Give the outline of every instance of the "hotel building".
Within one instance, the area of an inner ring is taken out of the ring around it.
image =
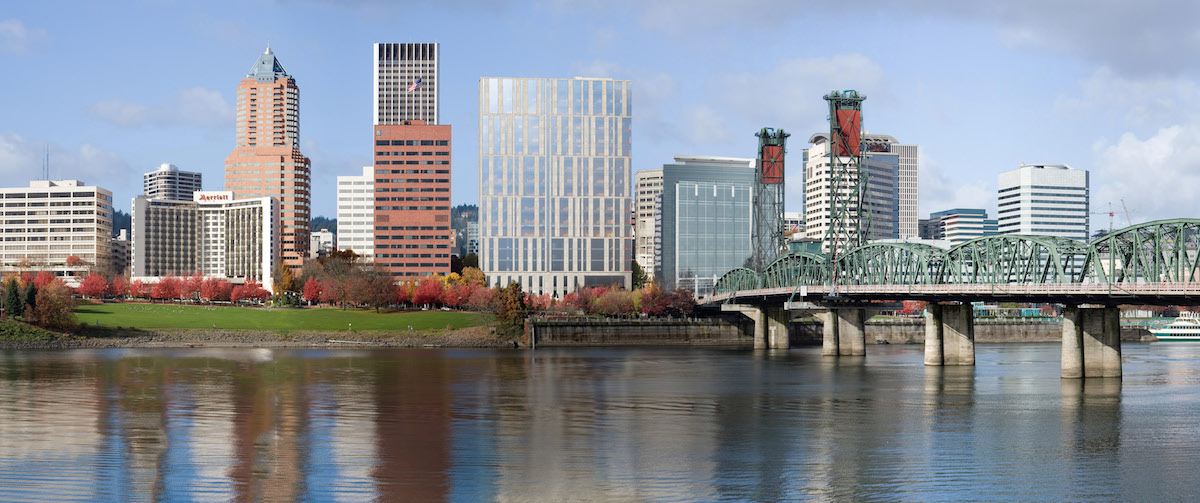
[[[363,174],[359,176],[337,176],[337,249],[342,250],[349,249],[365,261],[373,261],[374,251],[374,166],[363,167]]]
[[[202,173],[183,171],[172,164],[163,163],[157,170],[144,174],[144,193],[147,197],[154,198],[176,200],[191,200],[194,192],[202,190]]]
[[[153,199],[143,196],[133,197],[132,208],[133,247],[131,277],[155,282],[159,277],[170,275],[183,276],[198,272],[207,277],[225,278],[236,283],[242,283],[249,279],[259,280],[268,291],[272,288],[274,271],[280,260],[278,220],[280,206],[274,198],[236,199],[232,191],[203,191],[194,193],[193,201]]]
[[[632,241],[630,219],[633,210],[630,196],[631,170],[631,81],[587,78],[562,79],[481,77],[479,85],[479,168],[481,243],[480,265],[492,286],[518,282],[528,292],[561,296],[584,286],[631,286]]]
[[[225,189],[240,199],[271,197],[278,200],[280,221],[279,228],[281,237],[280,248],[285,265],[294,269],[301,267],[310,247],[310,229],[311,181],[310,160],[299,151],[299,93],[295,79],[286,72],[269,47],[243,79],[237,89],[237,119],[235,148],[225,162]]]
[[[998,179],[998,231],[1002,234],[1016,234],[1058,236],[1084,241],[1090,239],[1089,173],[1085,170],[1073,169],[1065,165],[1047,164],[1028,164],[1007,172],[1000,173]]]
[[[112,195],[110,191],[75,180],[34,180],[28,188],[0,188],[3,209],[0,224],[3,246],[0,250],[0,271],[13,271],[32,268],[52,271],[74,287],[93,265],[107,266],[112,263]],[[73,266],[66,265],[70,256],[78,257],[85,264]]]

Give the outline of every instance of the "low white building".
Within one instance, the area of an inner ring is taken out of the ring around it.
[[[374,166],[363,167],[363,176],[337,176],[337,229],[338,241],[337,246],[341,249],[350,249],[365,261],[373,262],[374,252]]]
[[[268,290],[272,288],[274,270],[280,262],[279,202],[273,198],[235,199],[231,191],[195,191],[193,201],[176,201],[137,196],[132,203],[133,244],[132,249],[132,278],[150,282],[167,275],[185,276],[198,272],[207,277],[225,278],[234,283],[243,283],[249,279],[257,280]]]
[[[320,258],[328,256],[337,249],[337,242],[336,235],[327,229],[321,229],[317,231],[313,231],[310,235],[310,258]]]
[[[3,244],[0,248],[0,271],[52,271],[70,286],[77,286],[80,278],[95,265],[106,265],[111,263],[112,214],[112,192],[77,180],[34,180],[29,187],[11,188],[0,188],[0,203],[3,207],[0,213],[0,234]],[[70,260],[73,255],[78,261]]]

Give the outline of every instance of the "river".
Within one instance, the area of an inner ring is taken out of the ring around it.
[[[5,501],[577,501],[1004,500],[1009,501],[1194,500],[1200,497],[1200,343],[1125,344],[1123,380],[1061,380],[1058,344],[978,345],[976,367],[925,368],[921,346],[869,346],[867,358],[823,358],[818,347],[766,352],[707,349],[371,350],[279,349],[126,349],[0,352],[0,500]]]

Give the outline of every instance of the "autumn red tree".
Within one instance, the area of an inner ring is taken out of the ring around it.
[[[407,281],[394,286],[396,293],[397,302],[402,304],[405,303],[410,303],[412,299],[413,286],[411,282]]]
[[[481,311],[490,309],[493,301],[494,290],[481,285],[474,284],[470,285],[472,289],[466,302],[466,306],[471,309]]]
[[[46,271],[40,271],[32,280],[34,285],[37,289],[41,289],[56,279],[53,273]]]
[[[209,302],[216,300],[229,300],[232,290],[232,286],[228,280],[221,278],[206,278],[201,283],[199,290],[199,297],[202,301]]]
[[[91,297],[97,298],[101,297],[107,293],[109,286],[104,277],[93,272],[87,275],[81,283],[78,289],[78,293],[86,298]]]
[[[246,299],[250,299],[264,301],[270,297],[270,293],[266,290],[262,288],[261,284],[257,280],[250,279],[244,284],[233,287],[231,293],[231,301],[236,302]]]
[[[303,296],[310,304],[314,302],[320,302],[321,298],[322,286],[320,281],[315,277],[310,277],[305,283],[303,289]]]
[[[199,297],[204,278],[202,274],[198,271],[193,274],[184,278],[181,278],[179,296],[180,299],[195,299]]]
[[[179,297],[181,286],[181,279],[173,275],[169,275],[162,278],[150,288],[150,297],[159,300],[164,300],[175,299]]]
[[[66,258],[65,263],[67,266],[74,267],[78,267],[86,265],[86,262],[76,255],[71,255]]]
[[[112,279],[109,289],[111,294],[117,297],[124,297],[128,292],[129,286],[128,281],[124,276],[118,275]]]
[[[444,286],[440,280],[431,276],[427,276],[421,278],[413,292],[412,297],[412,303],[417,305],[432,304],[441,304],[443,300],[444,290]]]
[[[132,297],[139,298],[145,297],[147,294],[147,290],[146,286],[144,282],[140,280],[136,280],[129,284],[128,291],[128,295]]]

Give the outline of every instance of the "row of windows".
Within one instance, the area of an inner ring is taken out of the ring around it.
[[[393,151],[376,151],[376,156],[449,156],[451,152],[445,151],[409,151],[405,152]]]
[[[375,174],[431,174],[429,173],[438,174],[449,174],[449,169],[437,169],[433,170],[423,169],[393,169],[389,170],[385,169],[376,169]],[[356,182],[356,184],[365,184],[368,182]]]
[[[448,140],[376,140],[376,146],[418,146],[448,146],[449,142]]]
[[[445,210],[449,210],[449,206],[376,206],[374,209],[382,211],[422,211]]]
[[[450,165],[449,161],[414,160],[398,161],[377,160],[374,164],[381,165],[402,165],[400,164],[409,165]]]
[[[385,197],[376,197],[375,200],[380,202],[391,201],[449,201],[449,197],[393,197],[389,198]]]
[[[449,179],[376,179],[376,183],[382,184],[389,183],[449,183]],[[382,188],[377,190],[383,190]]]
[[[1037,185],[1033,185],[1029,186],[1017,186],[1001,189],[997,192],[1001,193],[1005,192],[1022,189],[1022,188],[1043,189],[1072,190],[1086,191],[1087,187],[1058,186]]]

